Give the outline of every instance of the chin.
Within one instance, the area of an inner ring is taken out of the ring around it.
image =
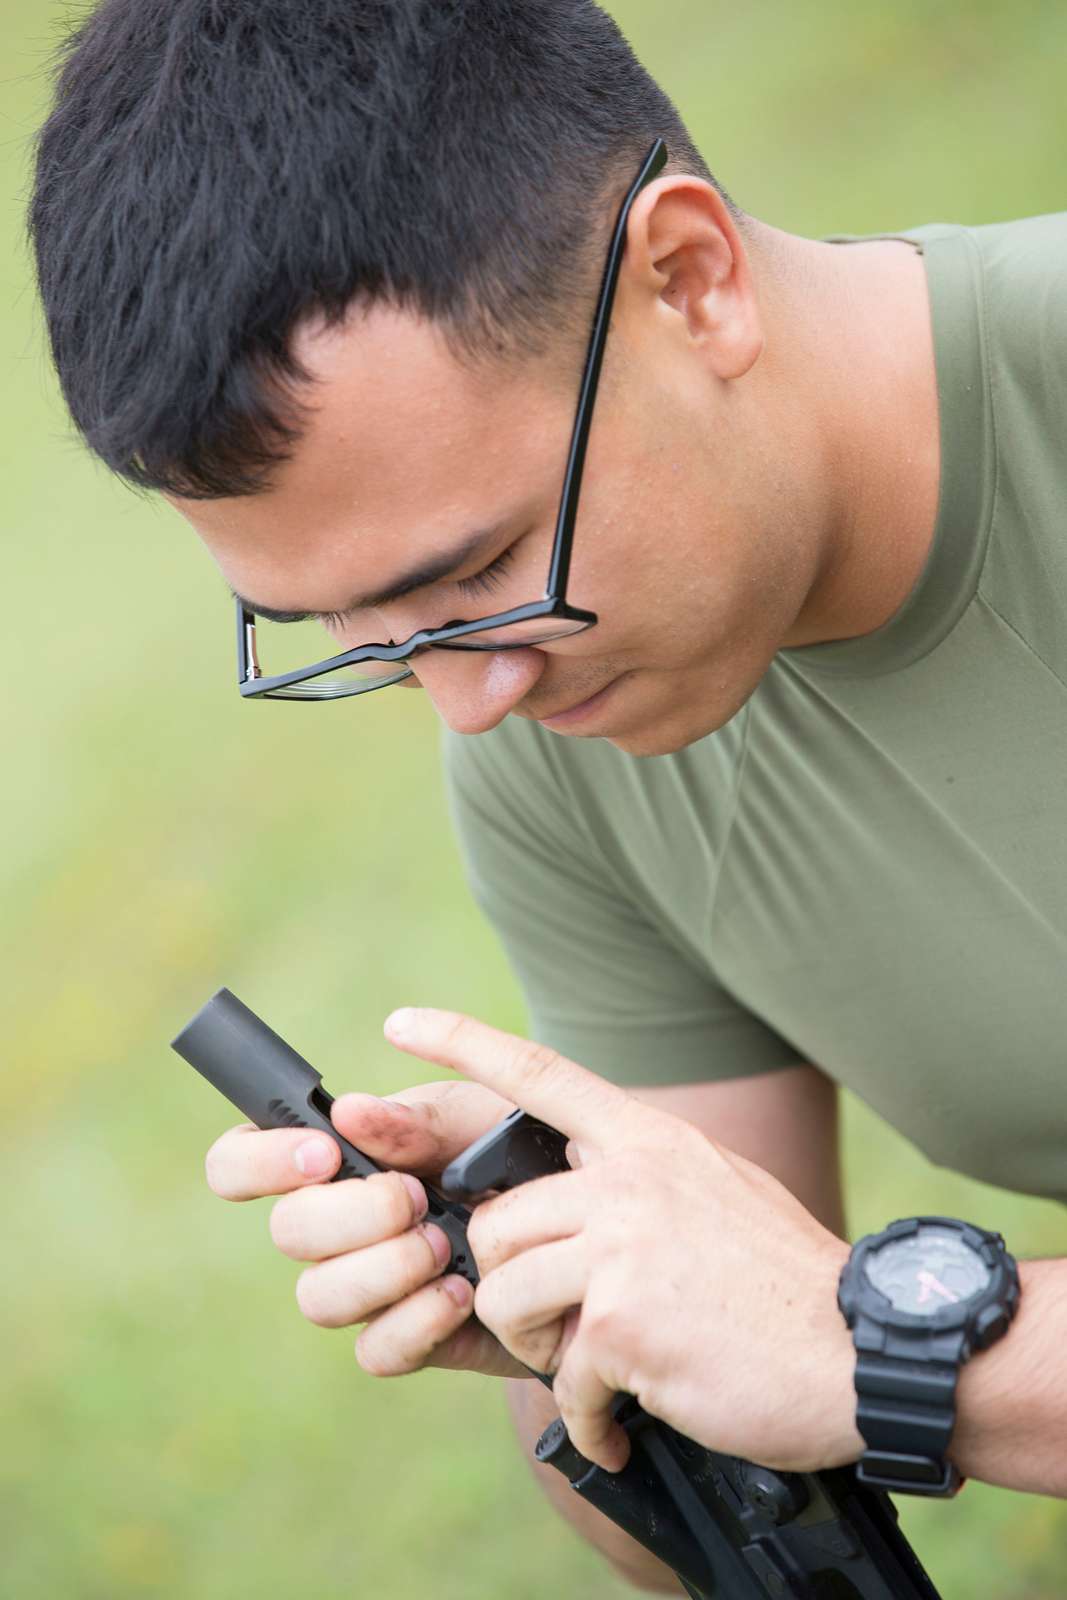
[[[711,712],[705,707],[694,707],[686,713],[677,710],[657,721],[650,719],[631,730],[605,733],[600,736],[623,752],[636,758],[673,755],[702,740],[727,724],[746,704],[757,685],[751,685],[729,702]]]
[[[708,729],[683,737],[669,735],[665,732],[656,733],[644,730],[627,735],[606,735],[604,740],[624,753],[635,758],[673,755],[704,738],[707,733],[716,730]]]

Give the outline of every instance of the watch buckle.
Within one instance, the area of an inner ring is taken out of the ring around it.
[[[928,1457],[868,1449],[856,1466],[857,1480],[866,1486],[890,1492],[937,1497],[949,1497],[955,1494],[961,1486],[960,1474],[952,1463]]]

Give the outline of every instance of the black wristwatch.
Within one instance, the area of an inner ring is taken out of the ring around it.
[[[856,1469],[860,1482],[879,1489],[933,1496],[952,1496],[962,1483],[958,1472],[946,1455],[956,1418],[956,1388],[960,1366],[1006,1333],[1018,1307],[1020,1290],[1017,1266],[1000,1235],[948,1217],[917,1217],[896,1221],[882,1232],[864,1237],[854,1247],[840,1277],[837,1302],[853,1335],[856,1357],[857,1428],[868,1445]]]

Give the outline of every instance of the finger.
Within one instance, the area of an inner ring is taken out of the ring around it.
[[[297,1302],[303,1314],[311,1321],[322,1327],[343,1327],[363,1320],[369,1312],[398,1302],[444,1272],[451,1255],[451,1245],[442,1229],[427,1223],[393,1239],[314,1264],[303,1271],[296,1284]]]
[[[553,1392],[572,1443],[581,1454],[608,1472],[620,1472],[630,1458],[630,1443],[625,1431],[612,1417],[611,1411],[618,1387],[605,1382],[595,1365],[589,1341],[582,1339],[580,1324],[578,1331],[567,1349],[553,1383]]]
[[[398,1047],[425,1060],[460,1071],[578,1142],[583,1150],[601,1147],[631,1130],[639,1103],[632,1096],[547,1047],[502,1032],[461,1014],[418,1007],[392,1013],[385,1023],[386,1037]]]
[[[589,1213],[589,1193],[587,1173],[577,1171],[555,1174],[530,1181],[474,1207],[468,1229],[468,1241],[483,1278],[519,1254],[555,1240],[568,1238],[582,1232]]]
[[[336,1173],[341,1161],[339,1146],[327,1134],[312,1135],[307,1128],[260,1130],[249,1123],[227,1131],[210,1148],[205,1159],[205,1171],[209,1188],[222,1198],[233,1201],[243,1201],[285,1193],[309,1184],[317,1184]],[[308,1159],[312,1152],[321,1153],[321,1166]],[[295,1161],[299,1153],[305,1164],[303,1170]]]
[[[514,1111],[515,1105],[480,1085],[450,1080],[418,1086],[382,1099],[365,1093],[349,1093],[336,1097],[330,1113],[335,1127],[348,1140],[378,1164],[431,1175],[441,1172],[457,1154]]]
[[[528,1373],[471,1314],[474,1293],[464,1279],[453,1276],[431,1283],[397,1304],[374,1314],[355,1343],[357,1363],[372,1376],[389,1377],[405,1375],[427,1367],[475,1371],[495,1377],[527,1377]]]
[[[474,1296],[477,1317],[515,1358],[540,1373],[554,1374],[561,1364],[566,1314],[583,1303],[589,1285],[590,1268],[586,1238],[578,1237],[532,1250],[481,1279]]]
[[[428,1208],[426,1192],[418,1180],[397,1172],[384,1172],[363,1180],[351,1179],[328,1185],[317,1184],[279,1198],[271,1210],[270,1231],[274,1244],[292,1260],[319,1261],[368,1246],[402,1234],[425,1216]]]

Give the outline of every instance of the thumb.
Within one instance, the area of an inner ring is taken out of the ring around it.
[[[482,1086],[466,1082],[446,1081],[417,1086],[383,1098],[356,1091],[337,1096],[330,1111],[332,1120],[339,1133],[380,1166],[431,1176],[439,1174],[456,1156],[515,1109],[513,1104]]]

